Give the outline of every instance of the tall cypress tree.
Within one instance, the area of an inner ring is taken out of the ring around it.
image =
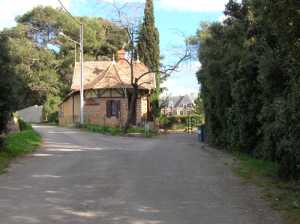
[[[154,13],[153,0],[147,0],[146,3],[144,13],[144,19],[142,24],[141,24],[138,41],[138,54],[141,60],[145,65],[149,67],[150,70],[155,71],[158,71],[160,67],[160,57],[159,38],[159,34],[158,30],[155,26],[155,20]],[[156,81],[157,85],[155,94],[152,101],[154,110],[154,115],[157,116],[159,115],[159,103],[158,105],[160,90],[160,74],[157,72],[156,75]]]

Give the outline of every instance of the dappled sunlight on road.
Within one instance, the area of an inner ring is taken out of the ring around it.
[[[46,190],[45,193],[50,194],[57,194],[62,193],[64,192],[51,190]]]
[[[76,134],[80,133],[80,131],[49,131],[48,134]]]
[[[18,191],[23,189],[24,188],[17,187],[3,186],[1,186],[0,189],[12,191]]]
[[[59,176],[47,174],[36,174],[32,175],[32,177],[37,178],[60,178],[63,176]]]
[[[278,224],[273,213],[257,213],[258,209],[264,208],[255,196],[255,192],[241,187],[239,180],[231,177],[228,169],[215,153],[201,147],[194,136],[180,135],[161,136],[152,139],[115,137],[50,126],[35,126],[43,137],[43,145],[40,150],[12,165],[7,174],[0,176],[0,224],[132,224],[156,224],[215,223],[234,224],[238,223],[249,224]]]
[[[34,177],[41,178],[49,178],[47,184],[34,189],[34,198],[32,198],[34,204],[28,207],[28,203],[22,200],[17,207],[22,208],[20,215],[14,215],[10,217],[10,223],[31,224],[58,223],[81,223],[83,224],[92,222],[93,223],[133,224],[162,224],[166,223],[151,216],[154,214],[159,214],[161,210],[149,206],[141,205],[137,206],[134,211],[127,202],[113,197],[104,198],[98,197],[93,197],[91,193],[99,191],[101,186],[93,184],[88,185],[82,184],[77,184],[69,188],[60,187],[60,184],[55,184],[55,189],[49,189],[47,185],[54,185],[49,182],[53,177],[55,179],[59,176],[47,175],[33,175]],[[0,209],[5,210],[10,209],[12,205],[12,201],[9,199],[0,199]],[[0,190],[18,191],[16,198],[20,194],[24,193],[24,190],[30,188],[24,186],[17,189],[10,187],[0,187]],[[41,209],[42,207],[41,213],[36,216],[32,216],[25,212],[28,208],[32,211]],[[84,199],[74,204],[74,200],[78,197]],[[39,208],[37,207],[36,198],[39,202]],[[47,215],[40,216],[46,211]],[[97,208],[99,204],[101,209]],[[149,216],[149,218],[145,218],[145,216]]]
[[[39,153],[35,153],[31,156],[38,157],[49,157],[54,155],[52,154],[45,154]]]
[[[92,147],[77,145],[65,142],[63,143],[58,143],[51,141],[45,141],[44,144],[44,151],[53,152],[77,152],[94,151],[98,151],[117,150],[125,150],[120,148],[114,147]],[[53,154],[42,154],[40,153],[35,156],[53,156]]]
[[[58,211],[68,215],[72,215],[77,216],[82,218],[93,219],[99,217],[105,217],[109,214],[108,212],[100,211],[80,211],[73,209],[69,207],[55,207]]]
[[[139,219],[132,219],[134,220],[129,220],[129,223],[132,224],[162,224],[163,222],[157,220],[153,220]]]
[[[38,219],[38,218],[26,216],[14,216],[13,215],[12,220],[18,223],[27,224],[35,224],[42,223],[41,220]]]
[[[142,206],[139,208],[138,209],[139,212],[152,213],[159,213],[160,211],[160,210],[149,207],[143,206]]]

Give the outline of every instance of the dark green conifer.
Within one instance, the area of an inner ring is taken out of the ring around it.
[[[156,92],[153,97],[153,101],[154,113],[157,116],[159,113],[159,108],[158,104],[160,89],[160,76],[159,72],[160,64],[160,58],[159,37],[159,33],[155,25],[155,18],[154,13],[153,0],[147,0],[145,5],[144,18],[143,23],[141,24],[138,41],[138,54],[141,61],[147,66],[148,66],[151,71],[156,71],[156,81],[157,85]]]

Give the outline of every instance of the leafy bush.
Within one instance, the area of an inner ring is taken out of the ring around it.
[[[4,142],[4,151],[10,155],[11,157],[15,157],[18,155],[27,153],[31,152],[39,146],[41,141],[41,138],[33,129],[29,130],[28,129],[23,131],[9,135],[7,137]]]
[[[112,136],[120,135],[124,134],[124,132],[122,128],[114,127],[99,125],[89,124],[87,124],[82,127],[90,131],[98,133],[105,134],[114,135]],[[136,134],[137,133],[141,134],[145,134],[145,132],[144,128],[136,127],[130,127],[127,131],[127,133],[132,133]],[[151,136],[156,133],[150,130],[150,133],[149,133]],[[148,135],[147,137],[149,137]]]
[[[58,117],[59,114],[57,110],[56,112],[54,112],[48,115],[48,121],[49,123],[53,123],[58,124],[59,120],[59,115]]]
[[[202,119],[201,116],[196,115],[188,116],[172,116],[168,117],[164,115],[161,115],[159,119],[160,124],[160,128],[166,129],[173,128],[173,127],[178,125],[180,126],[187,125],[189,121],[190,119],[194,127],[202,123]]]
[[[230,0],[225,9],[226,20],[222,23],[203,24],[197,35],[199,39],[199,59],[202,65],[197,75],[201,85],[201,92],[206,118],[207,136],[210,144],[273,161],[279,164],[278,176],[288,179],[296,179],[300,177],[300,79],[300,53],[300,29],[292,24],[298,24],[299,18],[299,5],[294,1],[279,0],[271,1],[250,0],[240,2]]]
[[[138,127],[131,127],[128,129],[128,133],[144,133],[145,129],[144,131],[144,128]]]
[[[58,112],[59,108],[58,106],[61,101],[60,97],[56,96],[51,96],[50,94],[47,98],[47,101],[44,103],[43,108],[43,116],[45,121],[51,123],[58,123]]]
[[[23,129],[23,131],[8,135],[3,141],[3,142],[1,146],[2,150],[0,152],[0,172],[7,166],[10,160],[20,155],[24,155],[24,154],[33,152],[36,148],[38,148],[41,143],[41,138],[39,134],[34,131],[32,127],[28,124],[21,120],[18,121]]]
[[[32,126],[24,121],[22,119],[18,118],[18,123],[20,130],[20,131],[31,130],[32,130]]]
[[[172,127],[172,123],[170,119],[168,117],[164,116],[160,116],[159,120],[159,124],[160,128],[161,128],[165,129],[170,128]]]
[[[118,135],[122,133],[122,130],[120,128],[105,126],[89,124],[88,124],[84,126],[86,127],[85,128],[90,131],[103,134]]]

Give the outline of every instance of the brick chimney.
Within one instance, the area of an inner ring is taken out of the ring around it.
[[[126,52],[124,48],[120,49],[117,53],[118,59],[118,61],[123,61],[121,60],[126,59]]]

